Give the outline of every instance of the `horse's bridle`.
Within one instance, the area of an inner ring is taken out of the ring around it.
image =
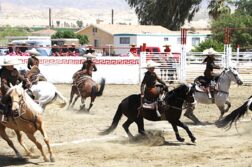
[[[171,105],[165,103],[164,106],[167,107],[172,108],[178,110],[183,110],[189,107],[187,104],[186,107],[183,107],[181,108]],[[186,91],[186,96],[188,96],[188,95],[191,91],[192,87],[188,86],[189,88],[187,92]],[[186,102],[186,99],[178,97],[175,99],[177,99],[184,102],[185,100]],[[174,94],[174,90],[172,90],[172,94]],[[193,95],[192,93],[192,96],[194,99]]]
[[[37,119],[37,115],[35,113],[34,118],[33,120],[27,119],[21,116],[24,115],[26,112],[21,113],[21,108],[25,106],[25,104],[24,97],[20,95],[18,96],[20,96],[20,100],[18,101],[13,101],[12,99],[12,104],[15,103],[16,103],[20,106],[18,110],[18,116],[14,117],[15,119],[19,118],[24,121],[33,123],[36,129],[37,129],[37,125],[36,123]],[[23,91],[22,93],[24,93]]]

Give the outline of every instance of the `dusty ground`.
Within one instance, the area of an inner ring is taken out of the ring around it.
[[[14,152],[8,146],[6,142],[0,139],[0,166],[16,166],[20,165],[29,167],[34,166],[100,166],[104,167],[153,166],[187,166],[191,167],[204,166],[247,167],[252,165],[252,132],[251,128],[252,122],[250,121],[251,115],[247,115],[237,124],[238,132],[235,127],[228,131],[216,128],[213,124],[220,114],[217,107],[213,105],[204,105],[198,104],[195,113],[201,120],[211,123],[206,126],[195,126],[191,124],[191,121],[184,117],[180,118],[187,123],[197,139],[196,144],[192,144],[190,140],[183,130],[179,128],[181,135],[187,140],[183,143],[177,142],[174,134],[169,123],[165,122],[155,122],[145,121],[145,129],[149,131],[149,139],[139,139],[134,142],[130,142],[121,126],[126,117],[122,118],[118,127],[112,134],[105,136],[98,135],[99,132],[110,125],[118,104],[122,99],[130,94],[136,93],[140,90],[138,85],[106,85],[103,97],[97,98],[90,114],[78,113],[77,111],[79,103],[75,106],[75,110],[69,111],[65,109],[58,109],[53,106],[48,107],[44,116],[47,131],[52,144],[56,162],[52,163],[44,163],[42,157],[35,159],[26,158],[26,160],[22,160],[14,158]],[[232,85],[230,93],[230,98],[232,105],[231,110],[241,105],[251,94],[251,87],[247,86],[239,87]],[[58,89],[69,99],[70,85],[57,85]],[[19,151],[24,154],[23,150],[19,145],[15,137],[11,137]],[[137,135],[136,125],[133,124],[130,129],[134,135]],[[25,141],[30,148],[34,145],[24,136]],[[37,132],[38,139],[43,142],[41,135]],[[34,155],[40,155],[36,148]],[[12,131],[8,131],[10,135]]]

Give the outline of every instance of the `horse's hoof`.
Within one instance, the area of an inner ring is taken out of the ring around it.
[[[44,159],[45,162],[49,162],[49,159],[48,158],[44,158]]]
[[[50,157],[50,161],[53,162],[55,162],[55,158],[54,157]]]
[[[191,138],[191,142],[194,143],[195,143],[196,139],[193,135]]]
[[[184,142],[186,140],[184,138],[178,137],[177,136],[177,140],[180,142]]]

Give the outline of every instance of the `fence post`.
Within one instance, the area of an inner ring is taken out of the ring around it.
[[[145,63],[146,65],[146,52],[140,52],[139,65],[139,84],[140,84],[143,78],[144,74],[144,69],[142,68]]]

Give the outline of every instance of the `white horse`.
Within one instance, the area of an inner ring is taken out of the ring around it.
[[[51,103],[57,98],[58,96],[61,100],[63,102],[58,105],[62,108],[67,104],[67,100],[66,99],[56,88],[52,83],[45,81],[38,81],[37,84],[33,85],[32,86],[30,89],[31,90],[33,95],[34,95],[34,99],[44,110],[46,106]]]
[[[219,78],[217,81],[216,85],[217,89],[214,94],[214,103],[219,109],[221,113],[219,118],[222,118],[225,112],[229,112],[228,111],[231,106],[231,102],[230,104],[228,97],[229,97],[229,92],[230,86],[232,81],[238,84],[238,85],[242,85],[243,83],[239,74],[236,68],[229,67],[229,68],[224,69]],[[196,102],[204,104],[213,104],[213,103],[212,99],[209,98],[207,93],[198,89],[196,84],[196,90],[194,94]],[[201,123],[198,119],[193,113],[196,104],[192,104],[186,111],[184,115],[190,119],[196,124]],[[225,104],[227,104],[227,108],[225,108]]]

